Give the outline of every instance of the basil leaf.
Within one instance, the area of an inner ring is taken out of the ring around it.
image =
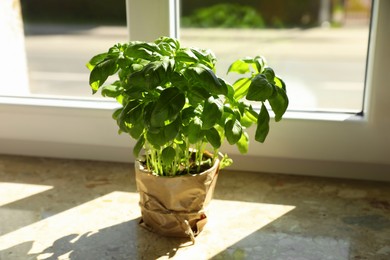
[[[271,107],[275,114],[275,121],[277,122],[281,120],[283,116],[287,109],[289,102],[287,95],[284,89],[275,86],[275,94],[268,100]]]
[[[203,139],[202,130],[202,122],[200,118],[196,116],[195,116],[193,121],[191,121],[187,128],[188,134],[188,139],[191,144],[194,144]]]
[[[262,102],[268,99],[273,93],[274,89],[272,85],[268,81],[265,75],[259,74],[253,78],[248,90],[248,92],[246,96],[247,99],[253,101],[262,101]]]
[[[230,145],[235,144],[240,140],[242,133],[242,127],[239,121],[235,119],[233,120],[231,119],[227,121],[225,125],[225,129],[226,137]]]
[[[164,126],[166,121],[174,121],[179,114],[185,103],[185,96],[179,89],[175,87],[164,89],[156,102],[156,103],[151,115],[151,125],[157,127]]]
[[[176,155],[176,152],[174,148],[170,146],[169,146],[165,148],[164,148],[161,154],[161,159],[163,163],[163,164],[167,165],[171,164],[174,160]]]
[[[190,84],[201,87],[206,88],[210,93],[214,95],[218,95],[222,94],[225,95],[227,94],[227,90],[226,85],[221,84],[221,83],[217,77],[211,69],[202,64],[196,64],[196,66],[192,66],[187,68],[185,76],[186,75],[188,77]]]
[[[118,81],[113,84],[102,87],[102,89],[101,93],[103,97],[110,97],[115,98],[120,95],[122,94],[123,90],[124,90],[122,86],[121,86],[119,81]]]
[[[234,72],[241,74],[249,73],[250,72],[250,68],[249,64],[240,59],[231,64],[229,68],[227,73]]]
[[[247,133],[245,132],[243,132],[240,139],[239,140],[236,144],[236,145],[238,149],[241,154],[244,154],[248,152],[249,141],[249,137]]]
[[[87,68],[91,71],[96,65],[104,61],[106,58],[108,54],[109,53],[100,53],[102,54],[98,54],[91,58],[89,62],[86,64]]]
[[[269,130],[269,125],[270,117],[267,109],[263,103],[257,121],[257,126],[255,134],[255,140],[262,143],[264,142],[268,134]]]
[[[215,128],[211,128],[206,131],[206,137],[208,142],[216,149],[218,149],[221,145],[221,138],[218,132]]]
[[[235,91],[234,94],[234,99],[239,100],[246,96],[248,92],[249,87],[251,84],[251,80],[248,78],[239,78],[233,85],[233,87]]]
[[[212,127],[221,119],[222,115],[223,105],[221,101],[212,97],[209,98],[209,99],[204,102],[204,107],[203,112],[201,116],[202,124],[202,129],[209,129]]]
[[[95,65],[90,74],[89,81],[89,83],[92,89],[93,93],[96,93],[100,86],[102,86],[109,76],[110,76],[116,73],[119,67],[116,61],[116,59],[109,59],[101,62]]]

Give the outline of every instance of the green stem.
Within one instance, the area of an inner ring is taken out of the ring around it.
[[[201,165],[203,158],[204,151],[205,147],[205,143],[201,141],[197,144],[196,158],[197,162],[196,161],[197,167],[197,171],[199,174],[201,167]]]
[[[175,156],[174,161],[172,167],[172,171],[175,176],[177,172],[178,171],[180,166],[179,167],[180,161],[180,151],[177,144],[173,143],[172,142],[173,147],[175,150]]]
[[[159,150],[156,150],[156,157],[159,173],[159,175],[163,176],[164,175],[164,171],[161,159],[162,148],[160,146]]]
[[[188,140],[188,136],[186,139],[185,137],[185,141],[186,147],[184,152],[185,156],[185,160],[184,164],[186,171],[187,169],[187,174],[189,174],[190,170],[190,161],[191,151],[191,147]]]
[[[150,155],[145,152],[146,164],[147,169],[150,171],[152,170],[151,168],[152,164],[151,166],[151,160]],[[145,151],[150,151],[150,145],[147,143],[145,143],[145,149],[146,147]]]

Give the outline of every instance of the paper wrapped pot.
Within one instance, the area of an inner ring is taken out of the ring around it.
[[[207,206],[212,198],[218,175],[219,165],[219,160],[217,159],[211,168],[199,174],[190,174],[171,177],[153,175],[143,167],[142,163],[136,161],[135,165],[136,181],[137,189],[140,195],[140,200],[139,204],[141,208],[142,218],[140,222],[142,226],[149,230],[166,236],[183,237],[190,237],[194,243],[194,237],[202,231],[207,221]]]

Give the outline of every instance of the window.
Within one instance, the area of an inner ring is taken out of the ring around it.
[[[289,110],[308,111],[321,111],[358,112],[362,111],[366,60],[367,56],[371,2],[362,0],[346,1],[302,1],[298,3],[284,0],[274,1],[181,1],[181,18],[180,37],[185,45],[190,45],[213,49],[218,59],[217,71],[221,74],[226,73],[229,64],[236,59],[247,56],[260,55],[265,56],[273,67],[287,83],[290,100]],[[236,79],[231,75],[231,83]]]
[[[339,113],[321,113],[289,112],[285,119],[273,126],[269,137],[265,144],[251,143],[248,155],[240,156],[234,147],[224,147],[223,150],[231,155],[235,161],[233,169],[257,171],[333,176],[383,180],[390,180],[390,163],[388,154],[390,154],[390,139],[388,135],[390,128],[390,117],[385,113],[390,110],[390,89],[387,85],[387,70],[390,66],[390,60],[388,59],[390,34],[387,26],[390,22],[390,1],[378,0],[373,3],[373,17],[367,69],[367,82],[363,116]],[[116,104],[108,102],[98,102],[90,100],[25,98],[21,97],[0,97],[0,152],[4,153],[122,161],[132,161],[131,146],[135,144],[126,136],[117,134],[117,126],[111,118],[111,109]],[[178,9],[176,0],[151,0],[147,1],[127,0],[130,39],[150,40],[164,34],[175,35],[177,27],[172,24]],[[144,19],[147,12],[148,23],[138,23]],[[0,16],[0,26],[4,26],[3,16]],[[3,70],[0,74],[5,78]]]
[[[10,70],[5,74],[11,83],[0,86],[0,95],[27,97],[32,97],[70,99],[99,99],[98,95],[92,97],[87,83],[89,72],[85,65],[92,56],[117,42],[127,41],[126,18],[125,2],[121,0],[112,0],[112,8],[102,8],[103,1],[86,1],[82,3],[71,1],[60,5],[51,1],[41,1],[33,0],[29,1],[21,1],[21,6],[12,4],[20,1],[6,1],[10,4],[1,9],[5,11],[4,17],[8,17],[7,34],[15,39],[5,43],[9,46],[2,49],[15,50],[5,53],[11,56],[7,60],[19,60],[19,65],[13,62],[11,67],[4,66]],[[13,58],[14,53],[18,54],[17,59]],[[15,74],[23,69],[23,73]]]

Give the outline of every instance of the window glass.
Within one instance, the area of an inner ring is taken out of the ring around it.
[[[0,95],[7,96],[54,97],[78,99],[92,98],[88,84],[89,72],[85,65],[93,55],[106,51],[111,46],[118,42],[127,41],[125,0],[112,0],[109,5],[105,0],[70,1],[30,0],[24,1],[10,1],[18,4],[6,6],[11,12],[8,16],[7,28],[18,26],[18,31],[13,30],[9,34],[14,37],[18,36],[18,41],[12,39],[9,44],[12,48],[12,53],[24,53],[20,57],[7,59],[14,61],[13,71],[6,73],[3,69],[0,73],[9,78],[10,83],[0,85]],[[26,78],[21,84],[21,78]],[[15,42],[19,43],[16,49]],[[94,98],[100,98],[97,94]]]
[[[371,7],[371,1],[363,0],[329,0],[313,1],[309,0],[301,1],[278,0],[272,1],[221,1],[217,0],[207,1],[186,0],[181,2],[180,37],[184,45],[188,45],[212,49],[215,53],[219,63],[217,67],[217,73],[224,77],[230,63],[238,58],[259,55],[266,57],[270,66],[285,80],[290,100],[289,110],[312,111],[362,112],[365,75]],[[231,75],[227,77],[232,84],[237,76]]]

